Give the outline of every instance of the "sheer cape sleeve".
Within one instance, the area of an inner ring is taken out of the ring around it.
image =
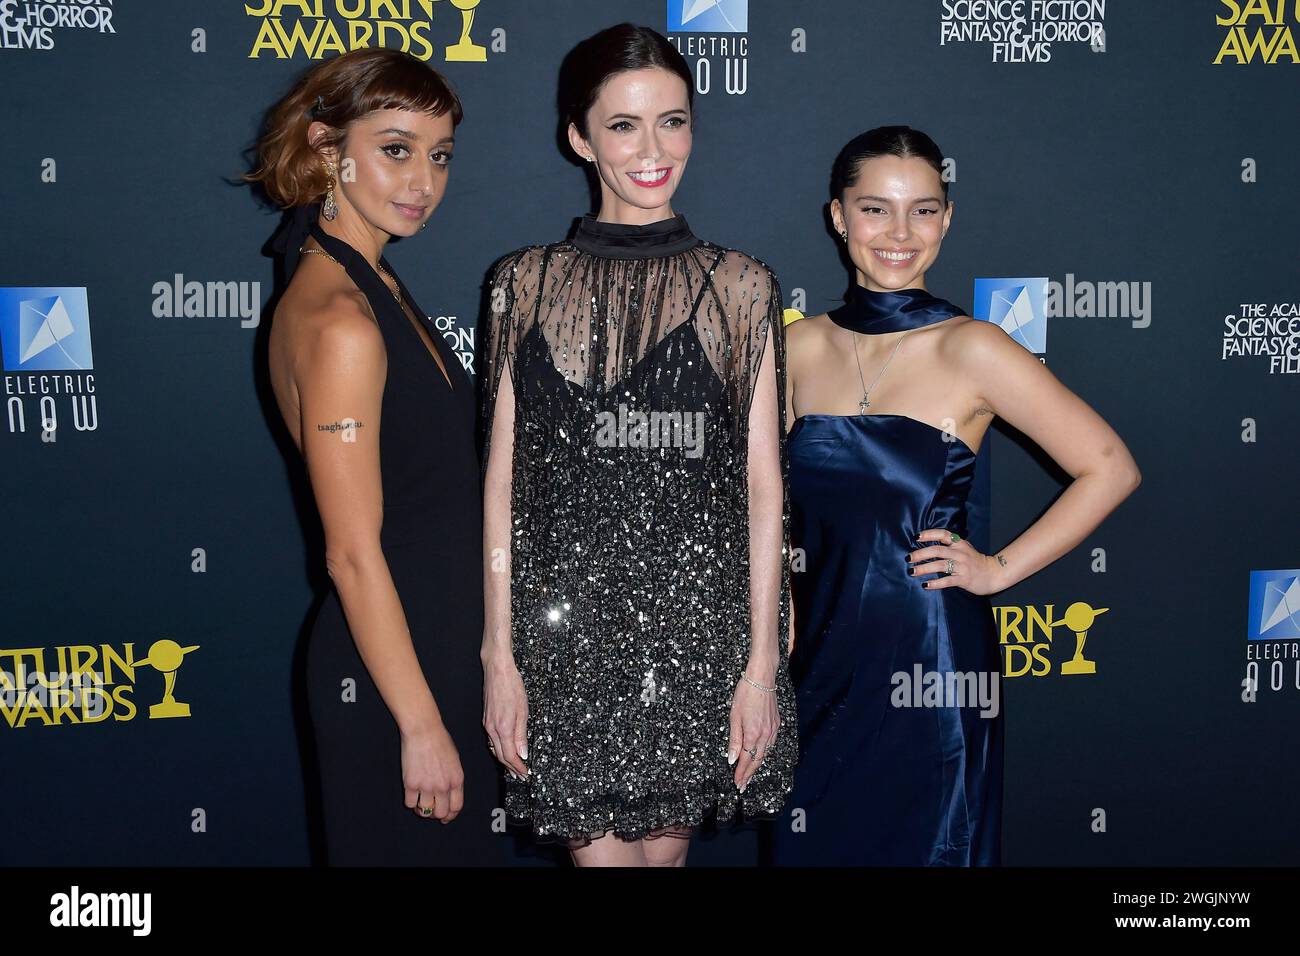
[[[791,617],[791,559],[789,477],[787,432],[786,383],[787,372],[783,296],[777,275],[764,265],[764,276],[751,300],[749,330],[744,357],[747,366],[746,379],[747,387],[742,407],[747,431],[758,376],[762,365],[765,348],[770,339],[773,355],[773,371],[775,376],[776,436],[782,493],[781,566],[778,602],[777,627],[780,667],[786,669],[792,628]],[[792,713],[782,701],[782,714]],[[792,721],[787,730],[793,737],[794,727]]]
[[[487,472],[495,413],[502,375],[511,375],[513,392],[518,393],[513,378],[520,343],[535,315],[540,299],[540,288],[545,257],[543,246],[527,246],[506,255],[494,267],[488,290],[489,302],[484,338],[483,367],[481,378],[481,461],[484,480]]]
[[[782,564],[777,621],[781,666],[784,670],[788,653],[790,622],[790,508],[788,487],[787,414],[785,395],[787,369],[783,314],[783,295],[777,275],[761,260],[737,250],[728,250],[718,260],[711,276],[708,306],[699,317],[707,341],[721,343],[710,359],[726,381],[732,416],[730,438],[745,467],[738,480],[748,482],[748,442],[751,411],[759,375],[769,340],[773,349],[776,397],[778,457],[782,490]],[[747,488],[742,492],[748,500]]]

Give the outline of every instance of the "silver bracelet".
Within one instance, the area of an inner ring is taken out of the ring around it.
[[[762,685],[751,679],[743,673],[741,678],[753,686],[763,691],[770,693],[773,693],[777,690],[775,686],[769,688]]]

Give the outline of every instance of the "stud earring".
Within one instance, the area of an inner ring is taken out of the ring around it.
[[[334,195],[335,177],[335,167],[333,163],[326,162],[326,169],[328,177],[326,193],[322,209],[322,214],[326,220],[333,221],[337,215],[337,206]]]

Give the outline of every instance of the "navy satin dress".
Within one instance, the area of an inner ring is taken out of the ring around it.
[[[966,501],[976,469],[976,453],[965,443],[920,420],[894,414],[845,415],[809,414],[795,420],[789,438],[792,546],[803,550],[806,568],[792,575],[797,637],[790,664],[795,685],[801,754],[790,799],[772,832],[774,865],[848,866],[1000,865],[1003,741],[999,650],[990,599],[954,586],[928,591],[921,584],[942,574],[909,575],[905,556],[918,548],[916,534],[941,527],[968,538]],[[940,706],[895,706],[896,674],[905,672],[913,684],[919,674],[960,672],[983,682],[987,697],[951,698]]]
[[[966,499],[975,472],[976,454],[960,440],[944,441],[940,431],[927,423],[896,415],[806,415],[796,420],[790,432],[789,451],[793,546],[804,550],[805,570],[792,576],[797,635],[790,665],[796,693],[801,756],[783,820],[774,826],[773,862],[778,865],[1000,865],[1002,718],[1000,685],[993,709],[968,698],[965,706],[895,707],[895,673],[946,673],[983,674],[987,689],[999,680],[1000,660],[990,601],[956,586],[928,591],[919,583],[941,575],[909,575],[905,559],[923,529],[945,528],[967,537]]]

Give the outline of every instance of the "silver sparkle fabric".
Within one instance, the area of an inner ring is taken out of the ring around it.
[[[510,566],[512,649],[528,695],[528,781],[505,778],[507,819],[530,824],[537,838],[578,847],[611,830],[625,839],[661,835],[668,826],[690,826],[715,813],[718,822],[775,815],[784,804],[798,752],[795,704],[787,667],[790,587],[782,300],[778,280],[764,262],[702,240],[688,250],[656,255],[662,237],[648,233],[628,258],[594,254],[568,241],[519,249],[500,261],[493,276],[483,375],[484,467],[492,453],[492,420],[503,374],[509,374],[515,402],[512,465]],[[726,756],[733,694],[751,647],[747,461],[749,411],[765,348],[772,348],[775,367],[784,536],[776,625],[780,662],[776,682],[781,726],[777,740],[742,795]]]

